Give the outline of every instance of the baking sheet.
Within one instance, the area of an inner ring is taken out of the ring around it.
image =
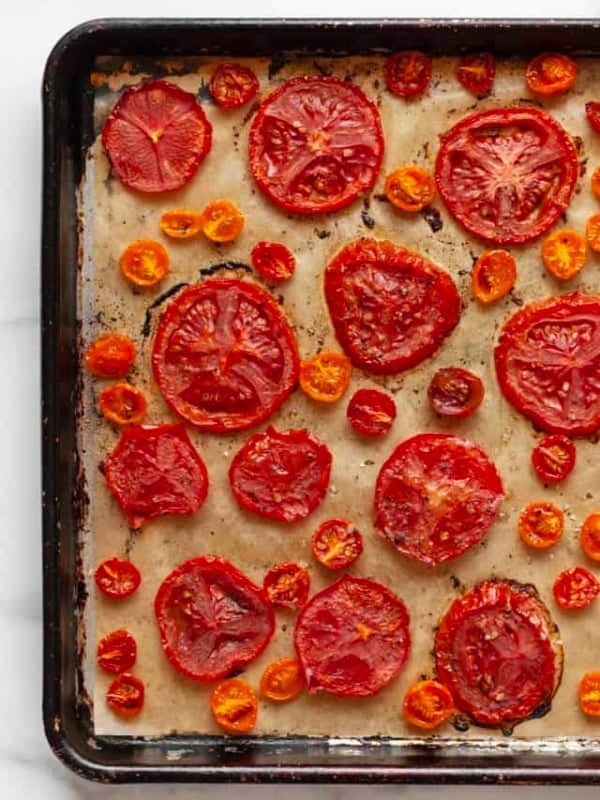
[[[487,248],[454,223],[439,200],[434,203],[443,224],[435,233],[423,215],[405,216],[380,200],[385,174],[406,161],[433,168],[438,135],[471,111],[518,102],[540,103],[525,90],[522,61],[499,62],[493,96],[477,103],[455,80],[456,59],[435,58],[433,80],[424,98],[406,103],[383,90],[381,58],[299,59],[287,65],[244,59],[259,76],[262,95],[291,76],[324,72],[351,78],[380,105],[386,148],[382,171],[369,200],[332,215],[296,218],[273,207],[256,188],[247,167],[247,132],[255,106],[223,112],[201,91],[204,108],[213,125],[213,148],[193,180],[179,192],[154,197],[133,195],[110,175],[108,161],[98,140],[91,150],[82,195],[84,255],[80,292],[84,340],[108,331],[127,332],[140,350],[130,380],[145,391],[149,401],[148,423],[174,420],[151,378],[149,364],[153,332],[161,309],[152,312],[150,336],[142,335],[148,305],[173,284],[197,281],[201,269],[228,260],[248,262],[251,248],[260,239],[283,240],[297,255],[295,278],[275,289],[297,334],[302,358],[325,348],[337,349],[322,294],[322,273],[329,260],[345,243],[362,234],[389,239],[418,250],[453,275],[465,306],[460,324],[433,359],[404,374],[378,380],[355,370],[347,398],[332,408],[313,403],[298,390],[268,422],[281,429],[306,426],[327,443],[335,456],[327,500],[307,519],[287,527],[243,512],[233,501],[226,474],[231,457],[252,432],[217,437],[187,429],[209,469],[211,485],[207,502],[194,517],[156,520],[132,535],[97,466],[118,440],[118,432],[96,414],[96,399],[105,382],[85,376],[81,442],[91,503],[84,537],[85,568],[90,581],[97,562],[112,555],[129,555],[143,573],[141,590],[122,603],[111,603],[91,591],[86,612],[88,652],[86,684],[94,700],[95,734],[156,735],[171,733],[218,733],[207,704],[212,685],[199,684],[176,674],[161,652],[152,604],[158,585],[174,567],[191,556],[210,553],[229,558],[259,584],[270,565],[287,559],[307,562],[315,592],[336,578],[310,559],[309,537],[321,520],[340,515],[351,517],[363,533],[366,550],[349,572],[381,581],[404,599],[411,613],[412,652],[401,676],[374,698],[349,699],[304,695],[289,705],[261,701],[255,733],[415,737],[399,714],[405,689],[419,676],[433,674],[431,647],[436,620],[460,590],[492,575],[534,582],[558,623],[565,646],[565,672],[550,715],[518,725],[513,736],[532,739],[555,737],[596,737],[597,726],[578,711],[576,685],[583,671],[598,668],[596,608],[568,614],[557,609],[550,594],[553,580],[562,569],[583,562],[578,543],[579,524],[595,507],[600,469],[593,441],[578,441],[578,464],[572,476],[558,488],[545,490],[530,471],[529,456],[538,434],[500,397],[491,356],[499,325],[525,301],[571,290],[600,291],[597,258],[593,256],[582,273],[565,287],[547,275],[539,256],[539,242],[513,249],[520,273],[514,293],[490,309],[481,309],[470,295],[470,271],[474,258]],[[451,431],[480,443],[500,469],[507,494],[499,518],[482,544],[433,572],[407,560],[374,533],[371,508],[374,482],[380,465],[399,441],[421,431]],[[95,645],[101,635],[124,626],[138,639],[138,660],[134,671],[147,682],[145,712],[125,723],[105,708],[104,695],[111,678],[94,668]],[[591,170],[600,160],[600,138],[591,133],[582,110],[600,76],[599,60],[581,59],[578,83],[568,96],[543,103],[582,144],[581,160],[589,167],[567,212],[569,226],[581,230],[598,205],[587,185]],[[216,246],[201,238],[183,243],[165,239],[157,226],[163,210],[178,207],[202,208],[209,199],[231,197],[246,214],[246,228],[235,244]],[[458,363],[481,375],[488,390],[483,405],[472,419],[450,422],[439,421],[427,406],[426,388],[435,369]],[[390,435],[368,442],[352,432],[345,418],[346,402],[356,388],[381,384],[395,395],[399,414]],[[171,256],[171,273],[156,292],[136,292],[121,277],[117,260],[124,247],[137,237],[162,240]],[[561,543],[549,552],[534,553],[521,544],[515,530],[520,508],[533,499],[552,499],[566,510],[566,531]],[[264,654],[245,669],[243,677],[256,687],[265,665],[279,656],[292,655],[293,614],[277,611],[277,633]],[[108,77],[100,70],[92,78],[97,88],[95,114],[100,127],[121,86],[149,77],[132,66]],[[219,59],[170,62],[171,80],[189,91],[201,90]],[[447,726],[440,736],[496,740],[502,733],[474,727],[460,735]]]

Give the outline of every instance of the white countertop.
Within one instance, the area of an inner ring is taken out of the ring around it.
[[[390,17],[402,14],[403,6],[395,0],[373,0],[367,5],[345,0],[304,0],[287,4],[263,0],[249,4],[239,0],[219,0],[218,5],[174,0],[104,0],[99,4],[89,0],[17,1],[6,3],[0,15],[4,41],[0,50],[2,110],[0,160],[0,321],[3,381],[0,408],[4,427],[1,450],[0,511],[0,710],[3,723],[0,729],[0,797],[4,800],[43,797],[47,800],[63,800],[105,797],[115,800],[134,798],[154,799],[237,798],[241,790],[238,786],[170,787],[107,787],[89,784],[68,772],[52,755],[43,736],[41,709],[42,629],[40,502],[39,341],[39,259],[41,148],[40,84],[45,59],[55,41],[73,25],[90,18],[117,16],[198,16],[202,14],[225,17],[328,16],[361,16]],[[597,0],[547,0],[542,4],[531,1],[507,0],[501,6],[480,0],[465,0],[458,5],[440,0],[423,0],[418,9],[422,16],[551,16],[592,17],[598,10]],[[364,798],[365,787],[244,787],[245,800],[280,798]],[[442,787],[444,798],[490,800],[509,790],[512,798],[558,800],[565,788],[521,787],[512,788]],[[372,790],[380,798],[427,798],[433,789],[426,787],[382,787]],[[570,789],[579,800],[596,797],[596,788]]]

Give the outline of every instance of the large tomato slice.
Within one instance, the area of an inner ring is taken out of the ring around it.
[[[575,146],[564,128],[546,112],[530,107],[510,107],[478,112],[463,119],[442,136],[435,170],[438,189],[451,214],[472,234],[500,244],[527,242],[545,233],[556,221],[569,203],[579,174],[579,166]]]
[[[182,563],[161,583],[155,598],[155,612],[159,628],[161,644],[168,659],[177,671],[195,680],[210,681],[222,678],[256,658],[266,647],[274,632],[274,613],[262,590],[227,560],[215,557],[201,556]]]
[[[249,133],[249,154],[251,171],[260,189],[275,203],[286,210],[301,213],[319,213],[328,212],[347,206],[359,195],[372,187],[379,171],[383,154],[383,136],[378,109],[357,86],[334,77],[307,76],[290,80],[271,93],[261,105]]]
[[[600,297],[574,293],[529,304],[514,314],[504,326],[495,353],[496,370],[501,389],[508,400],[515,408],[544,430],[573,436],[590,434],[600,428]]]
[[[434,646],[438,679],[451,691],[458,709],[470,717],[475,723],[486,726],[501,726],[509,730],[517,723],[532,715],[538,716],[549,711],[551,701],[561,679],[563,654],[557,628],[533,586],[509,581],[486,581],[455,601],[441,619]]]
[[[457,324],[460,312],[460,299],[454,283],[448,274],[417,253],[389,241],[364,238],[347,244],[327,266],[325,274],[325,296],[339,342],[355,365],[374,374],[390,374],[415,366],[438,349],[444,339]]]
[[[129,188],[143,192],[157,192],[177,190],[191,179],[210,150],[212,138],[212,128],[195,96],[164,80],[156,80],[137,85],[126,90],[108,116],[102,134],[102,143],[119,178]]]
[[[161,392],[174,411],[190,423],[204,430],[218,432],[242,430],[257,424],[271,415],[291,393],[298,381],[299,361],[295,338],[288,323],[276,302],[265,291],[254,284],[235,279],[211,279],[185,289],[170,303],[159,324],[153,348],[152,367]]]
[[[502,482],[493,464],[481,449],[469,441],[458,436],[432,433],[416,435],[402,442],[382,466],[377,479],[375,493],[375,524],[377,531],[389,540],[399,552],[428,566],[437,566],[460,555],[481,541],[496,518],[503,498]]]
[[[322,690],[341,696],[363,696],[374,695],[399,674],[408,656],[410,647],[409,616],[403,601],[387,588],[377,582],[346,575],[315,595],[300,613],[295,626],[294,641],[297,654],[304,670],[308,691],[312,693]]]

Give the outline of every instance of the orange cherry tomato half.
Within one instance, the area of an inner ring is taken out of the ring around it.
[[[600,214],[595,214],[587,220],[586,229],[586,237],[590,247],[595,253],[600,253]]]
[[[98,589],[107,597],[113,599],[121,599],[129,596],[137,590],[141,582],[141,574],[137,567],[127,559],[113,557],[102,562],[97,568],[95,574],[95,579]]]
[[[526,68],[526,79],[529,89],[534,93],[544,96],[554,95],[564,93],[573,86],[577,75],[577,66],[573,60],[566,55],[555,53],[545,53],[537,56],[529,62]]]
[[[442,684],[433,680],[423,680],[416,683],[409,688],[404,698],[403,705],[403,713],[406,720],[412,725],[425,730],[432,730],[440,725],[453,715],[455,709],[451,692]]]
[[[432,72],[432,63],[430,58],[421,52],[414,50],[407,50],[388,57],[385,68],[385,79],[388,90],[399,97],[408,98],[415,97],[422,94],[426,89],[430,81]]]
[[[600,672],[590,672],[583,675],[579,684],[578,695],[580,708],[583,713],[589,716],[596,717],[600,717]]]
[[[467,370],[457,367],[441,368],[435,373],[428,388],[428,397],[434,411],[441,416],[448,416],[458,418],[463,418],[473,413],[480,405],[484,396],[484,387],[480,378]]]
[[[544,437],[532,451],[532,464],[538,477],[545,483],[556,483],[565,479],[572,471],[575,465],[576,457],[576,449],[572,440],[561,434],[554,434]]]
[[[234,241],[242,232],[244,225],[244,216],[238,207],[228,200],[216,200],[209,203],[202,211],[202,230],[205,236],[210,240],[217,243],[226,243]]]
[[[543,549],[555,545],[560,539],[564,530],[564,512],[551,502],[542,501],[529,503],[523,510],[519,518],[518,527],[519,536],[525,544],[536,549]]]
[[[330,519],[322,523],[314,533],[311,539],[311,548],[314,558],[329,569],[336,570],[347,568],[359,557],[363,549],[363,541],[360,533],[353,523],[345,519]]]
[[[181,209],[165,211],[161,216],[159,225],[162,232],[171,238],[178,239],[188,239],[196,236],[202,231],[202,217],[201,213],[193,210]]]
[[[245,733],[250,731],[257,722],[258,702],[253,688],[246,682],[236,678],[221,681],[213,690],[210,701],[210,705],[213,716],[218,725],[230,733]]]
[[[282,658],[268,665],[262,676],[260,684],[260,691],[262,696],[270,700],[281,702],[292,700],[300,694],[305,684],[302,669],[298,660],[294,658]]]
[[[555,231],[543,240],[541,248],[542,259],[547,270],[556,277],[562,280],[568,280],[580,272],[587,260],[587,250],[585,238],[574,230],[563,229]]]
[[[122,378],[128,373],[134,362],[136,355],[135,345],[127,336],[119,334],[104,334],[92,342],[85,353],[85,363],[88,370],[97,376],[107,378]]]
[[[310,588],[310,577],[306,568],[291,562],[277,565],[271,568],[267,573],[263,582],[264,591],[272,605],[291,609],[295,609],[304,605],[307,601]]]
[[[122,673],[112,682],[108,689],[106,697],[106,701],[109,707],[115,712],[121,716],[126,717],[133,717],[139,714],[143,708],[145,695],[145,689],[144,682],[139,678],[129,673]]]
[[[460,59],[457,70],[457,76],[459,81],[465,88],[476,96],[481,97],[489,93],[492,87],[495,76],[495,59],[491,54],[487,53],[465,55]]]
[[[592,191],[597,198],[600,199],[600,166],[598,166],[592,174],[591,179],[591,187]]]
[[[112,673],[120,673],[125,672],[133,666],[136,660],[137,652],[137,648],[136,641],[132,635],[125,630],[121,629],[112,632],[102,638],[98,644],[97,649],[97,663],[104,671]]]
[[[279,243],[264,241],[260,241],[254,247],[251,252],[251,260],[254,267],[260,274],[267,279],[276,282],[281,282],[287,280],[293,275],[295,268],[295,258],[292,252],[284,245]]]
[[[251,69],[235,63],[220,64],[212,75],[209,85],[209,91],[220,107],[227,109],[238,108],[251,100],[258,93],[259,83],[257,77]]]
[[[152,288],[162,281],[169,271],[169,259],[167,251],[161,243],[151,240],[137,240],[128,245],[121,255],[119,262],[121,270],[126,279],[136,286],[143,288]]]
[[[322,402],[331,403],[338,401],[348,388],[352,372],[352,365],[350,359],[341,353],[333,352],[323,352],[308,360],[301,362],[299,380],[302,390],[311,398]]]
[[[101,393],[99,400],[100,410],[104,417],[110,421],[121,426],[140,423],[145,417],[147,410],[147,403],[142,391],[125,382],[106,387]]]
[[[481,302],[485,304],[492,303],[504,297],[515,285],[517,274],[516,262],[513,256],[506,250],[499,249],[485,252],[477,259],[472,272],[472,293]]]
[[[600,512],[594,512],[587,517],[582,526],[580,537],[580,544],[586,556],[595,561],[600,561]]]
[[[594,575],[584,567],[577,566],[561,572],[553,586],[554,597],[559,607],[567,609],[577,609],[589,606],[596,598],[600,592],[600,584]]]
[[[595,131],[600,133],[600,102],[588,102],[585,106],[586,115],[589,122],[592,127]]]
[[[386,177],[384,188],[385,195],[394,206],[406,212],[418,212],[431,204],[435,198],[436,191],[434,178],[427,170],[417,165],[406,165],[395,170]]]

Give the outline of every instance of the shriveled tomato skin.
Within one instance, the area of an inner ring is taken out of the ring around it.
[[[436,351],[458,322],[460,313],[460,299],[452,277],[417,253],[389,241],[361,238],[346,245],[327,266],[325,273],[325,295],[338,341],[355,366],[374,374],[392,374],[415,366]]]
[[[489,580],[482,583],[456,600],[442,617],[435,637],[434,650],[438,680],[451,691],[457,708],[481,726],[500,726],[509,730],[517,723],[534,714],[539,715],[547,712],[562,675],[562,647],[556,626],[533,586],[514,582]]]
[[[298,617],[294,632],[295,650],[303,668],[309,693],[325,691],[338,696],[369,696],[377,693],[401,672],[410,651],[409,614],[402,600],[386,587],[374,581],[345,575],[333,584],[313,596]]]
[[[380,390],[372,389],[359,389],[354,393],[347,407],[347,417],[354,430],[366,436],[383,436],[389,432],[397,415],[396,405],[393,398]]]
[[[256,658],[265,649],[273,634],[275,621],[273,611],[262,590],[227,560],[211,556],[200,556],[182,563],[161,583],[155,598],[154,608],[163,649],[172,666],[183,675],[198,681],[210,681],[222,678]]]

